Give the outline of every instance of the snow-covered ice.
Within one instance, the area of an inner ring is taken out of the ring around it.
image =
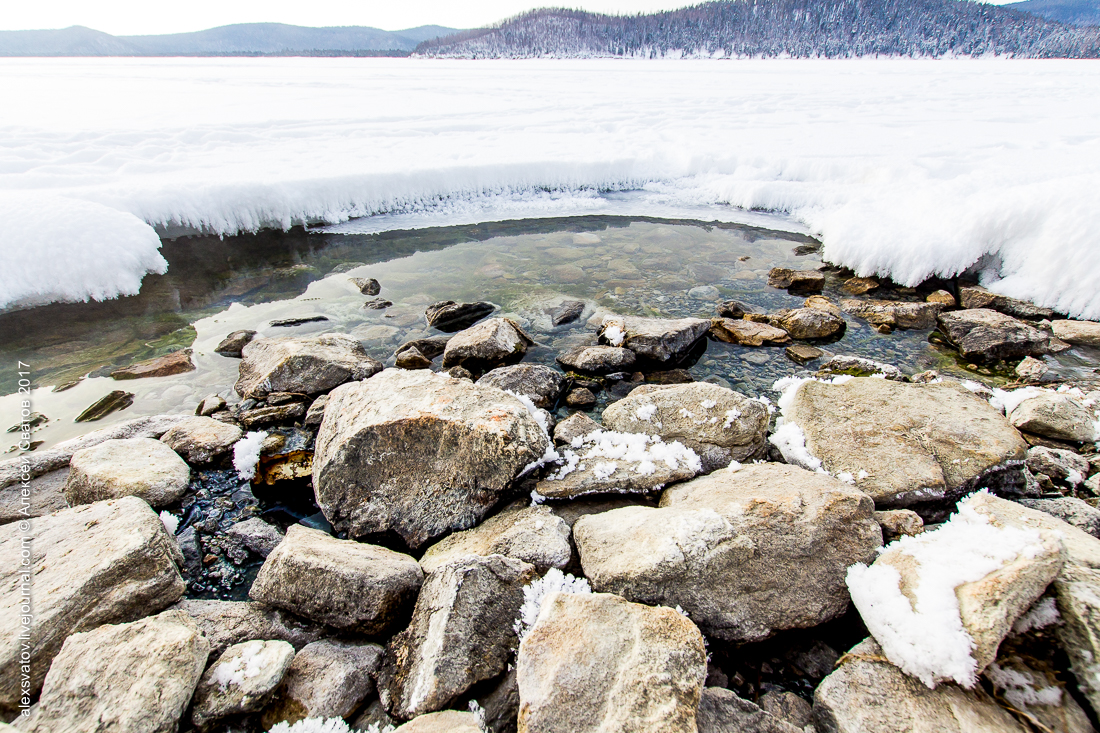
[[[165,234],[198,228],[223,233],[304,222],[345,222],[336,230],[355,231],[519,217],[601,213],[643,213],[748,221],[756,208],[785,213],[775,226],[802,227],[823,237],[825,257],[864,274],[888,274],[907,285],[933,274],[952,275],[979,262],[984,282],[995,290],[1085,317],[1100,317],[1100,251],[1094,238],[1100,229],[1100,67],[1088,61],[940,60],[790,60],[696,61],[543,60],[471,62],[407,59],[3,59],[0,64],[0,206],[0,306],[133,292],[142,274],[164,270],[153,228]]]

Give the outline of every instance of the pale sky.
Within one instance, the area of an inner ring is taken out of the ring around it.
[[[702,0],[553,0],[541,2],[529,0],[330,0],[187,0],[183,2],[163,2],[154,0],[11,0],[0,15],[0,30],[45,29],[82,25],[116,35],[154,34],[193,31],[234,23],[275,22],[316,27],[358,25],[395,30],[431,24],[460,28],[483,26],[533,8],[552,6],[578,7],[595,12],[620,13],[650,12],[696,4]],[[1012,0],[993,0],[998,4]]]

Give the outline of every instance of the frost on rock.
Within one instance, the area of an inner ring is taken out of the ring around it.
[[[1001,410],[1006,414],[1010,413],[1020,404],[1027,399],[1044,394],[1048,391],[1042,388],[1034,387],[1025,387],[1015,390],[1007,391],[999,389],[992,389],[993,395],[989,400],[989,404],[995,408]]]
[[[234,445],[233,465],[241,480],[252,480],[255,476],[256,468],[259,462],[262,445],[267,436],[267,432],[260,431],[256,432],[249,432]]]
[[[171,535],[175,535],[179,525],[179,518],[165,510],[162,510],[159,516],[167,531]]]
[[[268,733],[352,733],[349,726],[342,718],[332,718],[328,719],[318,718],[307,718],[293,723],[281,722],[272,727]],[[395,729],[390,725],[382,729],[377,722],[367,728],[364,733],[391,733]]]
[[[226,662],[221,663],[214,671],[214,679],[220,686],[241,685],[245,680],[258,676],[271,661],[276,658],[279,653],[278,649],[267,649],[263,641],[250,641],[245,645],[241,654]]]
[[[621,347],[626,337],[625,322],[620,319],[614,319],[609,317],[604,320],[602,325],[606,327],[602,330],[602,336],[607,339],[608,343],[612,346],[617,347]]]
[[[1037,685],[1039,675],[1031,675],[993,663],[984,672],[994,685],[1001,690],[1007,702],[1018,710],[1027,711],[1030,706],[1047,706],[1056,707],[1061,705],[1063,692],[1061,687]]]
[[[678,441],[666,443],[658,436],[650,436],[640,433],[625,433],[597,430],[585,436],[574,438],[570,445],[573,449],[565,449],[559,460],[562,464],[558,470],[546,476],[547,481],[561,480],[576,470],[584,470],[585,464],[581,461],[593,461],[597,459],[607,459],[593,465],[593,471],[598,478],[608,478],[619,468],[610,460],[635,464],[632,471],[642,475],[650,475],[655,472],[657,463],[662,462],[673,470],[683,464],[697,473],[702,469],[701,460],[695,452]]]
[[[1014,623],[1013,632],[1017,634],[1022,634],[1032,630],[1041,629],[1060,622],[1061,618],[1054,597],[1044,597],[1037,602],[1022,616]]]
[[[952,680],[969,689],[977,682],[976,662],[972,656],[974,641],[963,626],[956,590],[959,586],[979,580],[1021,557],[1033,557],[1043,550],[1039,531],[995,526],[970,506],[968,501],[959,504],[958,512],[937,530],[913,536],[902,536],[887,548],[901,550],[920,567],[919,582],[912,590],[915,597],[913,604],[900,590],[901,577],[896,567],[880,562],[868,566],[861,563],[849,567],[847,582],[853,602],[867,627],[892,663],[932,688],[941,680]]]
[[[523,588],[524,601],[519,610],[519,616],[515,621],[513,626],[519,641],[523,640],[536,622],[544,600],[553,593],[587,594],[592,592],[587,579],[574,577],[555,568],[550,568],[544,576],[533,581]]]
[[[637,419],[645,421],[650,421],[656,413],[658,408],[655,404],[648,404],[638,407],[635,413]]]
[[[793,403],[798,391],[807,381],[818,381],[829,384],[840,385],[853,379],[852,375],[841,375],[828,379],[806,378],[791,376],[777,380],[773,385],[773,390],[781,393],[777,403],[781,415],[776,421],[776,429],[768,439],[779,450],[787,463],[820,473],[828,473],[822,466],[822,461],[810,453],[805,444],[805,434],[798,425],[786,421],[784,413]],[[854,478],[849,474],[841,474],[847,477],[840,479],[853,484]]]

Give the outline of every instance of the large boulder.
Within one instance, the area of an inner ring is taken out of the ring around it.
[[[659,508],[627,507],[579,518],[572,529],[586,577],[597,591],[614,592],[636,602],[682,607],[708,635],[730,641],[760,641],[781,630],[812,627],[842,615],[850,603],[844,575],[851,564],[872,561],[881,543],[881,531],[873,516],[873,503],[866,495],[830,477],[779,463],[748,464],[735,472],[721,471],[669,488],[663,494]]]
[[[414,558],[381,547],[335,538],[319,530],[294,525],[289,528],[284,540],[266,559],[248,593],[252,599],[282,609],[335,628],[365,634],[379,633],[388,627],[417,594],[423,580],[423,573]]]
[[[705,335],[710,327],[710,321],[696,318],[664,319],[627,316],[605,319],[598,332],[601,343],[629,349],[641,358],[656,362],[678,361],[689,353],[694,345]]]
[[[243,435],[241,428],[209,417],[194,417],[180,423],[161,436],[161,441],[190,463],[197,464],[207,463],[213,459],[226,453]]]
[[[928,302],[905,302],[895,301],[843,299],[840,307],[846,312],[863,319],[876,326],[887,326],[891,328],[912,329],[933,329],[937,323],[937,316],[944,308],[943,304]]]
[[[391,714],[404,719],[444,709],[476,683],[493,678],[504,672],[516,642],[516,633],[512,625],[524,601],[524,586],[536,577],[534,565],[492,554],[488,557],[467,557],[442,566],[427,576],[408,627],[390,641],[378,680],[380,697]]]
[[[42,516],[66,509],[69,505],[63,492],[69,473],[68,469],[61,469],[29,480],[24,484],[17,484],[0,490],[0,525],[16,521]]]
[[[527,364],[519,364],[511,366],[499,367],[488,372],[477,380],[477,384],[496,388],[529,398],[538,408],[553,409],[567,386],[568,380],[563,374],[547,366]]]
[[[625,371],[635,365],[636,357],[633,351],[620,347],[600,345],[574,347],[556,357],[556,361],[567,369],[592,374],[606,374]]]
[[[528,506],[523,502],[518,502],[471,529],[454,533],[428,548],[419,561],[424,573],[431,573],[443,565],[467,556],[487,556],[497,554],[530,563],[541,571],[554,567],[561,569],[568,565],[571,554],[569,526],[546,506]]]
[[[1068,394],[1039,389],[1031,396],[1015,405],[1008,413],[1008,418],[1015,427],[1024,431],[1059,440],[1082,443],[1094,442],[1100,439],[1097,433],[1097,419],[1080,401]]]
[[[289,643],[277,640],[265,641],[256,640],[235,645],[227,649],[202,676],[194,695],[192,721],[198,728],[205,729],[213,722],[232,715],[255,712],[263,708],[274,695],[295,655],[295,650]]]
[[[940,328],[951,344],[958,348],[962,356],[969,359],[995,360],[1002,359],[1009,360],[1032,356],[1039,356],[1051,352],[1048,334],[1024,322],[990,309],[972,309],[940,313],[936,318]]]
[[[855,378],[839,384],[808,381],[800,386],[783,413],[784,423],[772,438],[780,447],[788,461],[800,462],[811,468],[822,467],[833,475],[849,474],[857,487],[881,505],[902,505],[939,498],[962,488],[988,470],[1009,461],[1024,459],[1028,445],[999,411],[955,382],[908,384],[877,378]],[[796,443],[804,438],[804,451]]]
[[[517,324],[513,320],[502,318],[492,318],[458,332],[448,341],[444,351],[442,364],[445,369],[461,365],[473,372],[479,372],[504,364],[509,364],[521,360],[526,353],[528,346],[534,344],[534,340]]]
[[[1072,486],[1076,486],[1082,483],[1090,471],[1090,465],[1088,459],[1072,451],[1041,446],[1034,446],[1028,450],[1026,462],[1027,468],[1034,474],[1044,474],[1053,481],[1060,481]]]
[[[955,684],[941,684],[933,690],[888,662],[873,639],[867,639],[851,649],[836,669],[816,689],[814,695],[815,728],[821,733],[854,733],[908,731],[923,733],[1026,733],[1031,729],[1019,722],[979,686],[969,691]]]
[[[310,643],[295,655],[275,696],[276,700],[264,713],[262,718],[265,730],[283,721],[292,724],[304,718],[348,718],[374,690],[373,676],[378,671],[384,649],[377,644],[326,639]]]
[[[520,699],[518,730],[522,733],[583,733],[601,731],[630,731],[634,733],[693,733],[697,730],[696,715],[706,671],[706,654],[702,636],[692,622],[671,608],[654,608],[629,602],[615,595],[554,593],[543,600],[537,621],[520,645],[516,664]]]
[[[705,382],[675,385],[645,385],[635,388],[627,397],[608,406],[601,417],[605,429],[623,432],[639,432],[658,435],[667,442],[678,441],[699,454],[705,472],[728,465],[731,460],[743,461],[762,456],[765,450],[769,415],[764,404],[726,388]]]
[[[325,627],[301,618],[280,609],[254,602],[193,599],[184,599],[171,608],[189,614],[210,644],[210,653],[212,657],[220,656],[229,646],[253,640],[283,640],[300,649],[330,633]]]
[[[1053,320],[1052,326],[1055,337],[1070,344],[1100,347],[1100,322],[1092,321],[1062,320]]]
[[[313,481],[318,504],[332,525],[356,538],[393,529],[412,547],[418,547],[447,532],[469,528],[486,515],[525,468],[541,458],[550,446],[546,432],[519,399],[498,390],[427,372],[390,369],[364,382],[342,386],[331,393],[317,438],[313,464]]]
[[[382,364],[370,357],[357,339],[345,334],[324,334],[313,337],[283,337],[254,339],[244,347],[235,389],[242,398],[262,398],[273,392],[285,392],[312,395],[326,392],[343,383],[366,379],[382,369]]]
[[[730,731],[741,733],[803,733],[802,729],[770,714],[754,703],[741,698],[734,692],[725,688],[708,687],[703,690],[697,715],[698,733],[726,733]]]
[[[71,508],[33,521],[33,535],[16,523],[0,527],[0,556],[11,559],[0,570],[0,617],[14,621],[22,616],[23,592],[33,592],[33,613],[26,633],[34,650],[29,669],[20,669],[20,634],[8,633],[0,650],[0,709],[17,707],[22,673],[29,673],[29,690],[32,695],[38,692],[50,664],[69,635],[105,624],[129,621],[156,613],[180,599],[186,587],[179,571],[184,557],[157,514],[142,499],[128,497]],[[30,550],[29,566],[17,566],[15,558],[23,557],[23,550]]]
[[[131,623],[100,626],[94,630],[69,636],[51,666],[38,703],[27,723],[19,729],[36,733],[58,733],[62,731],[111,731],[119,733],[174,733],[198,683],[208,658],[208,644],[189,617],[177,611],[169,611]]]
[[[190,480],[190,469],[184,460],[167,445],[149,438],[133,438],[107,441],[78,451],[73,455],[64,493],[70,505],[88,504],[93,502],[130,496],[141,498],[153,507],[162,507],[177,501],[185,492]]]

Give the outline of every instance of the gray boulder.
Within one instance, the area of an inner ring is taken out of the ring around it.
[[[1100,709],[1100,667],[1095,663],[1100,656],[1100,570],[1068,564],[1053,584],[1058,610],[1063,623],[1054,629],[1062,648],[1069,657],[1071,668],[1077,679],[1078,685],[1094,710]]]
[[[624,347],[634,352],[636,356],[658,362],[674,361],[686,356],[691,349],[707,332],[710,327],[709,320],[694,318],[671,319],[647,318],[628,316],[606,319],[599,329],[598,335],[602,343]]]
[[[426,309],[425,314],[428,325],[441,331],[451,333],[463,330],[473,325],[478,321],[493,312],[497,308],[490,302],[457,303],[453,301],[441,301],[431,305]]]
[[[513,321],[503,318],[492,318],[458,332],[447,343],[443,356],[442,364],[445,369],[461,365],[474,372],[483,371],[504,364],[514,363],[522,359],[526,353],[528,346],[534,344],[534,340]]]
[[[243,432],[239,427],[206,417],[194,417],[180,423],[169,430],[161,437],[161,441],[190,463],[197,464],[206,463],[227,452],[242,437]]]
[[[553,566],[560,569],[567,567],[571,555],[569,526],[546,506],[526,506],[525,501],[516,503],[471,529],[454,533],[428,548],[419,561],[425,573],[430,574],[442,566],[464,557],[500,555],[530,563],[542,572]]]
[[[1076,399],[1070,395],[1042,389],[1036,395],[1023,400],[1009,412],[1008,418],[1017,429],[1054,439],[1080,443],[1094,442],[1100,438],[1097,434],[1096,417]]]
[[[546,409],[553,409],[568,384],[567,378],[559,372],[549,367],[541,365],[520,364],[511,366],[499,367],[488,372],[477,380],[477,384],[498,389],[527,397],[538,407]]]
[[[200,729],[205,729],[212,723],[228,716],[258,711],[264,707],[274,694],[295,655],[295,649],[286,642],[277,640],[265,641],[255,640],[231,646],[218,658],[202,676],[194,695],[191,721]]]
[[[264,521],[258,517],[253,517],[244,521],[232,525],[225,533],[224,537],[228,553],[236,562],[243,562],[247,557],[247,553],[251,552],[265,558],[272,552],[284,538],[284,533],[277,527]]]
[[[324,334],[314,337],[284,337],[256,339],[244,347],[235,389],[242,398],[262,398],[273,392],[286,392],[312,395],[326,392],[343,383],[366,379],[382,369],[382,364],[370,357],[360,342],[347,334]]]
[[[25,486],[18,484],[0,489],[0,525],[16,521],[42,516],[65,509],[69,507],[63,491],[68,477],[69,469],[60,469],[29,480]]]
[[[1016,318],[1036,320],[1053,318],[1055,313],[1051,309],[1037,306],[1031,303],[992,292],[980,286],[961,286],[959,290],[960,304],[963,309],[992,309]]]
[[[590,374],[605,374],[624,371],[632,367],[636,360],[634,351],[620,347],[595,345],[575,347],[556,357],[556,361],[567,369]]]
[[[240,330],[229,333],[215,348],[215,352],[223,356],[234,358],[241,358],[243,348],[254,339],[257,332],[252,330]]]
[[[470,528],[486,515],[525,468],[539,460],[550,446],[547,434],[520,400],[499,390],[428,372],[390,369],[365,382],[343,386],[332,391],[317,438],[313,464],[313,481],[318,504],[332,525],[356,538],[393,529],[414,549],[449,531]]]
[[[996,360],[1001,359],[1010,360],[1021,359],[1026,356],[1040,356],[1050,352],[1049,335],[1022,321],[989,309],[973,309],[940,313],[936,318],[940,328],[951,344],[958,348],[963,357],[971,359]]]
[[[748,464],[736,472],[722,471],[669,488],[663,494],[659,508],[629,507],[582,517],[572,527],[585,575],[597,591],[614,592],[636,602],[682,607],[708,635],[730,641],[760,641],[781,630],[812,627],[842,615],[850,603],[844,577],[850,564],[873,561],[882,540],[881,530],[872,515],[874,506],[868,496],[830,477],[781,464]]]
[[[1100,510],[1079,499],[1071,497],[1044,499],[1022,499],[1018,502],[1025,507],[1047,513],[1095,537],[1100,538]]]
[[[211,656],[218,657],[230,646],[253,640],[280,640],[288,642],[297,650],[331,632],[324,627],[280,609],[249,601],[235,601],[184,599],[171,608],[185,613],[193,619],[209,643]]]
[[[348,540],[339,540],[319,530],[294,525],[289,528],[284,541],[267,557],[248,594],[254,600],[289,611],[334,628],[365,634],[379,633],[388,627],[417,593],[423,580],[423,573],[414,558],[384,548]]]
[[[129,496],[135,496],[158,508],[176,502],[185,492],[190,480],[190,469],[181,457],[165,444],[149,438],[133,438],[106,441],[98,445],[77,451],[72,458],[64,493],[70,506]]]
[[[1055,337],[1070,344],[1100,347],[1100,322],[1092,321],[1064,320],[1053,320],[1052,326]]]
[[[1081,455],[1068,450],[1051,448],[1040,446],[1036,446],[1028,449],[1026,461],[1027,468],[1034,474],[1043,474],[1055,481],[1060,481],[1072,486],[1080,484],[1089,473],[1090,469],[1089,461]]]
[[[426,577],[409,627],[394,637],[386,648],[386,660],[378,677],[380,698],[392,715],[406,719],[445,708],[477,682],[494,678],[505,670],[516,642],[516,633],[512,625],[524,600],[523,587],[537,576],[533,565],[499,555],[485,557],[466,557],[440,567]]]
[[[709,686],[702,691],[697,719],[699,733],[803,733],[802,729],[774,716],[757,705],[741,698],[731,690]]]
[[[276,701],[263,713],[262,720],[265,731],[280,722],[294,723],[305,718],[348,718],[374,690],[373,678],[380,666],[384,648],[376,644],[325,639],[305,646],[294,658],[287,670],[276,696]]]
[[[943,310],[943,304],[928,302],[901,302],[895,301],[843,299],[840,304],[843,310],[876,326],[886,326],[890,328],[913,329],[925,330],[935,328],[938,314]]]

